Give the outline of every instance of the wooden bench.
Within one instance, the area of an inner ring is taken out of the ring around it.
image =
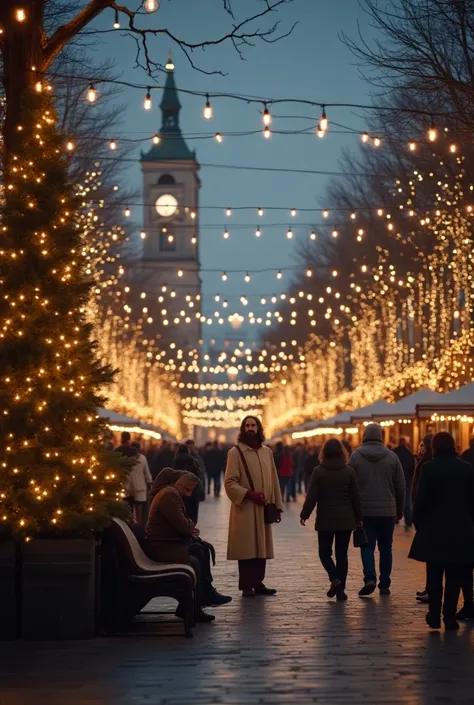
[[[192,566],[185,564],[156,563],[146,556],[129,526],[119,518],[114,518],[111,526],[105,533],[102,540],[101,589],[101,620],[103,629],[108,633],[116,632],[123,625],[130,622],[154,597],[170,597],[176,599],[183,606],[185,615],[184,624],[185,637],[192,637],[194,594],[196,583],[196,576]]]

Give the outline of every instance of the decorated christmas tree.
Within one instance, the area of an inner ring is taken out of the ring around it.
[[[103,391],[113,380],[113,370],[99,360],[85,312],[92,282],[86,275],[86,263],[81,245],[80,221],[77,216],[79,205],[68,182],[67,145],[57,132],[55,114],[47,94],[31,92],[22,124],[17,125],[16,152],[10,156],[0,213],[1,242],[0,263],[0,528],[6,533],[27,538],[40,535],[85,535],[106,525],[112,514],[123,515],[128,511],[123,502],[122,490],[128,461],[105,450],[105,425],[96,412],[104,404]]]

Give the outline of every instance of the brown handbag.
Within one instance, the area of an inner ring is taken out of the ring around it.
[[[264,523],[269,524],[276,523],[278,519],[278,510],[275,503],[265,503],[264,508]],[[255,492],[255,488],[253,482],[248,466],[247,462],[244,455],[242,451],[238,445],[236,445],[237,451],[239,452],[244,468],[251,491]]]

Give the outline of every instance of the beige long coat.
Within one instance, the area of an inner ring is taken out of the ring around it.
[[[250,487],[240,455],[237,448],[233,448],[228,452],[224,484],[226,492],[232,503],[230,513],[227,560],[242,560],[256,558],[263,558],[270,559],[274,557],[272,530],[271,525],[264,523],[264,508],[245,498],[246,494]],[[243,443],[238,444],[245,456],[256,492],[263,492],[267,502],[276,504],[278,509],[283,510],[279,481],[271,449],[264,445],[256,451]]]

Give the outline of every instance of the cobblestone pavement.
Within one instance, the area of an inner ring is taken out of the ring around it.
[[[277,559],[269,564],[267,584],[278,588],[278,597],[241,600],[237,588],[236,564],[225,562],[228,502],[223,499],[206,501],[201,508],[201,534],[214,542],[219,556],[214,579],[219,590],[234,595],[233,604],[216,609],[216,622],[196,627],[194,640],[184,640],[181,626],[149,625],[130,636],[64,643],[13,643],[0,645],[0,705],[163,705],[258,704],[311,703],[381,705],[425,705],[474,703],[474,630],[463,624],[459,633],[430,633],[424,622],[425,608],[414,603],[414,593],[424,585],[424,567],[406,559],[411,537],[399,526],[396,533],[393,596],[358,599],[357,592],[361,584],[359,553],[351,548],[347,603],[338,604],[326,599],[327,580],[317,559],[315,534],[309,524],[303,529],[298,522],[300,506],[289,504],[282,524],[275,529]]]

